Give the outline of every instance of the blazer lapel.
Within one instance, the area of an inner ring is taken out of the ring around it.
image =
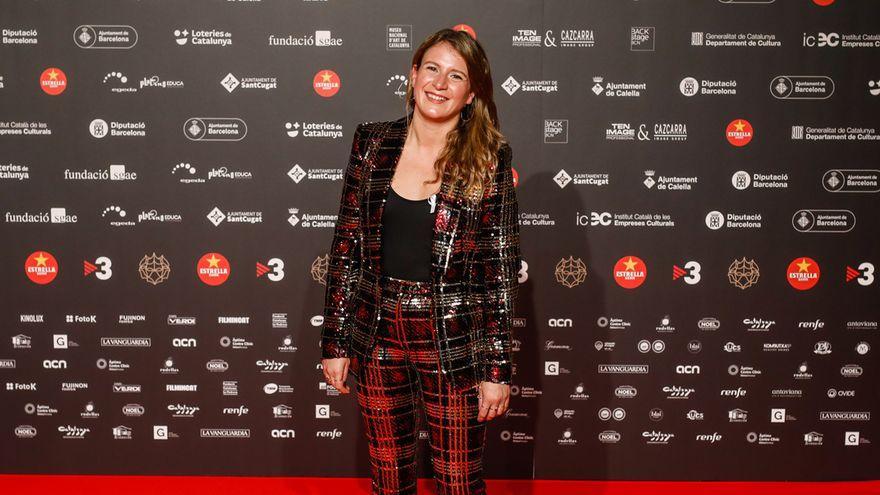
[[[366,238],[374,241],[367,244],[373,251],[369,256],[373,258],[377,274],[381,274],[382,217],[392,179],[401,155],[408,131],[406,116],[391,122],[380,139],[380,145],[372,160],[373,165],[370,169],[367,182],[368,186],[362,206],[366,213],[367,227]],[[436,203],[436,214],[432,237],[431,272],[431,283],[439,282],[450,262],[453,243],[457,236],[461,210],[455,196],[455,192],[447,180],[442,180]]]

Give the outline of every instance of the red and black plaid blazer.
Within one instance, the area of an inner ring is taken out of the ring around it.
[[[466,198],[458,185],[453,187],[444,179],[438,196],[432,248],[431,276],[441,369],[458,391],[483,381],[510,383],[512,372],[511,349],[511,327],[520,266],[518,211],[511,166],[512,150],[506,142],[499,150],[493,182],[485,188],[482,198]],[[361,363],[368,358],[379,321],[382,215],[391,181],[406,138],[407,128],[406,116],[394,121],[361,123],[357,126],[345,175],[340,208],[328,260],[322,342],[322,358],[351,357],[350,371],[357,375]]]

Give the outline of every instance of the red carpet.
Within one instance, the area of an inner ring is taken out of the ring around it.
[[[276,494],[319,495],[324,494],[369,495],[369,480],[362,478],[237,477],[199,476],[90,476],[68,475],[0,475],[0,493],[20,495],[39,494],[136,495],[211,494],[271,495]],[[489,480],[489,495],[760,495],[880,495],[880,481],[852,482],[636,482],[614,481],[553,481]],[[434,494],[431,480],[421,480],[420,493],[427,495]]]

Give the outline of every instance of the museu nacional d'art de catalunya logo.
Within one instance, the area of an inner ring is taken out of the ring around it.
[[[221,254],[213,252],[209,252],[202,256],[197,263],[197,273],[200,280],[206,284],[212,286],[217,286],[226,282],[229,277],[231,272],[231,268],[227,259]]]

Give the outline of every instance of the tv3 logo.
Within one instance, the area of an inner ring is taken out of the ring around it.
[[[673,281],[682,278],[688,285],[694,285],[700,282],[701,278],[701,264],[696,261],[689,261],[684,264],[684,268],[680,267],[677,265],[673,265]]]
[[[868,286],[874,283],[874,274],[875,268],[873,263],[868,262],[864,262],[858,265],[857,269],[848,265],[846,268],[846,281],[849,282],[855,280],[862,286]]]

